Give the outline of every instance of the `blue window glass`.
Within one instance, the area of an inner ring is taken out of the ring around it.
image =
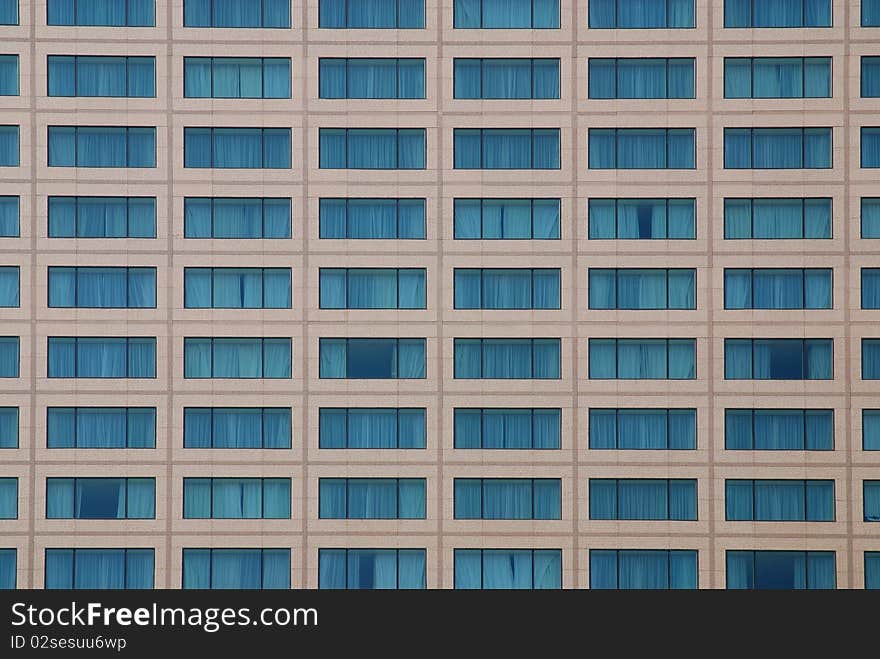
[[[560,99],[560,70],[559,59],[505,58],[454,58],[454,99]]]
[[[862,448],[866,451],[871,451],[880,450],[880,409],[864,409],[862,412]]]
[[[759,57],[755,58],[724,58],[724,98],[830,98],[832,94],[831,88],[832,58],[828,57]]]
[[[20,286],[20,270],[18,266],[0,266],[0,307],[11,308],[20,306],[20,296],[19,292]]]
[[[156,378],[156,337],[48,337],[48,378]]]
[[[693,521],[697,520],[697,481],[692,479],[589,479],[589,519],[594,520],[648,520]]]
[[[624,309],[634,310],[657,309],[696,309],[696,269],[610,269],[590,268],[588,272],[589,309]]]
[[[155,0],[47,0],[47,25],[72,26],[131,27],[155,27]]]
[[[242,98],[287,99],[291,98],[291,58],[229,57],[184,57],[184,98]]]
[[[156,267],[63,267],[49,266],[48,271],[48,307],[53,308],[156,308]]]
[[[18,167],[20,163],[19,160],[19,126],[15,125],[4,125],[0,127],[0,167]]]
[[[455,128],[454,133],[454,169],[560,169],[560,128],[551,128],[522,129],[518,128],[492,129],[473,129]]]
[[[290,0],[184,0],[184,27],[247,28],[291,28],[291,13]]]
[[[861,27],[880,27],[880,0],[861,0]]]
[[[254,449],[289,449],[291,445],[292,424],[290,408],[228,408],[220,407],[210,408],[184,407],[183,448]]]
[[[729,240],[746,239],[832,239],[832,200],[828,198],[724,198],[724,238]]]
[[[753,480],[727,479],[725,485],[726,520],[733,521],[809,521],[830,522],[835,520],[834,480]]]
[[[425,0],[374,0],[370,3],[359,0],[319,0],[319,28],[350,29],[425,29]]]
[[[876,268],[861,268],[861,307],[864,309],[880,309],[880,269]]]
[[[291,268],[184,268],[184,308],[248,309],[291,309]]]
[[[156,407],[48,407],[47,412],[47,448],[138,449],[156,448]]]
[[[473,269],[454,268],[454,309],[561,309],[561,271],[557,269],[505,269],[495,268]]]
[[[866,197],[861,199],[861,239],[876,239],[880,238],[880,198],[872,198]]]
[[[560,25],[560,11],[559,0],[454,0],[454,29],[558,29]]]
[[[561,236],[561,200],[557,198],[528,198],[514,199],[492,198],[455,198],[454,203],[454,240],[558,240]]]
[[[589,58],[588,63],[588,99],[691,99],[695,97],[695,58]]]
[[[454,448],[459,449],[479,449],[494,450],[521,449],[552,450],[561,448],[561,409],[545,408],[454,408]]]
[[[320,198],[319,203],[319,238],[324,239],[395,239],[424,240],[426,236],[426,207],[424,198]]]
[[[47,57],[48,88],[47,93],[49,97],[145,97],[152,98],[156,97],[155,80],[155,57],[96,56],[51,55]]]
[[[694,0],[589,0],[589,29],[647,29],[670,28],[695,28]]]
[[[454,378],[459,379],[561,379],[561,340],[557,338],[523,339],[493,338],[482,339],[474,338],[455,338],[454,343]]]
[[[725,339],[725,379],[732,380],[744,379],[761,380],[833,380],[833,339]]]
[[[156,127],[75,126],[48,126],[48,163],[50,167],[152,168],[156,168]]]
[[[786,450],[829,451],[834,449],[834,411],[830,409],[725,409],[725,450]]]
[[[184,478],[183,489],[183,519],[291,519],[291,478]]]
[[[832,309],[833,270],[829,268],[815,269],[787,268],[761,268],[757,269],[724,269],[724,291],[725,309]]]
[[[20,233],[20,210],[19,212],[20,198],[17,196],[0,196],[0,237],[19,237]]]
[[[422,478],[319,478],[319,519],[426,519],[426,480]]]
[[[694,169],[696,161],[695,142],[695,128],[621,128],[617,129],[591,128],[589,132],[589,169]]]
[[[767,550],[759,551],[727,550],[726,555],[726,573],[727,589],[777,590],[836,589],[836,568],[835,551],[783,551]]]
[[[561,520],[561,479],[495,478],[455,478],[454,483],[454,519],[510,520]]]
[[[57,589],[124,590],[154,588],[154,550],[136,548],[102,549],[45,549],[45,590]]]
[[[46,479],[46,519],[155,519],[155,478],[62,478],[51,477]]]
[[[880,168],[880,127],[861,127],[861,168]]]
[[[18,478],[0,477],[0,519],[18,519]]]
[[[826,169],[832,167],[832,128],[724,128],[724,168],[729,169]]]
[[[455,589],[516,590],[562,589],[562,552],[558,549],[454,549],[454,577]]]
[[[589,379],[696,379],[696,339],[597,339],[589,339]]]
[[[0,449],[9,448],[18,448],[19,444],[19,407],[0,407]]]
[[[50,238],[156,238],[156,197],[95,197],[49,196],[48,201],[48,234]]]
[[[880,552],[872,551],[867,551],[864,553],[865,589],[875,590],[880,589]]]
[[[184,168],[291,169],[291,128],[205,128],[185,127],[184,132]]]
[[[323,169],[426,169],[426,133],[424,128],[357,128],[353,129],[333,128],[320,128],[319,133],[319,167]]]
[[[0,336],[0,378],[15,378],[19,377],[19,337],[5,336]]]
[[[16,588],[17,580],[17,549],[0,548],[0,590],[11,590]]]
[[[387,589],[411,590],[410,589],[426,589],[426,551],[421,549],[322,549],[318,551],[319,566],[318,589],[376,590]]]
[[[589,408],[589,449],[594,450],[696,450],[696,409],[638,408],[616,409]]]
[[[724,28],[790,28],[813,27],[831,27],[832,23],[831,0],[724,0]]]
[[[862,379],[867,380],[873,380],[880,379],[880,339],[862,339]]]
[[[416,58],[319,58],[319,98],[326,99],[425,99],[425,60]]]
[[[319,408],[319,447],[323,449],[422,449],[426,447],[426,410],[422,408]]]
[[[424,338],[319,338],[319,378],[324,379],[424,379],[426,375],[426,342]]]
[[[413,268],[400,269],[388,268],[319,268],[319,309],[426,309],[426,270]]]
[[[0,55],[0,96],[19,96],[19,55]],[[0,8],[1,13],[3,8]]]
[[[197,548],[184,548],[182,558],[182,589],[246,589],[253,590],[290,589],[290,549],[228,548],[219,549]]]
[[[291,237],[291,198],[265,198],[185,197],[184,202],[184,236],[188,239],[285,239]]]
[[[652,550],[648,549],[616,550],[601,549],[603,550],[590,550],[590,589],[627,590],[631,589],[646,590],[697,589],[698,581],[697,561],[699,553],[695,550]]]
[[[204,338],[186,337],[184,341],[184,377],[188,379],[290,379],[292,375],[292,340],[286,337],[266,338],[227,337],[219,338]]]
[[[676,199],[672,198],[660,199],[611,199],[591,198],[588,205],[589,240],[677,240],[686,239],[693,240],[696,236],[696,210],[695,199],[690,198]]]
[[[861,56],[861,98],[875,98],[880,97],[880,57],[874,56]]]
[[[19,25],[19,17],[18,0],[0,0],[0,25]]]
[[[874,480],[865,480],[863,483],[863,507],[864,521],[869,522],[880,522],[880,481]]]

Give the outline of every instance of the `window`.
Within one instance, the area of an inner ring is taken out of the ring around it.
[[[880,127],[861,127],[861,168],[880,168]]]
[[[0,237],[19,237],[20,233],[19,210],[19,204],[20,198],[17,196],[0,196]]]
[[[862,379],[867,380],[873,380],[880,379],[880,339],[862,339]]]
[[[472,338],[456,338],[454,342],[454,378],[459,379],[561,379],[561,340],[557,338],[523,339],[493,338],[484,339]]]
[[[617,409],[589,408],[589,449],[594,450],[696,450],[696,409],[639,408]]]
[[[864,521],[869,522],[880,522],[880,481],[874,480],[865,480],[863,483],[863,489]]]
[[[59,478],[51,477],[46,479],[46,519],[155,519],[155,478]]]
[[[426,375],[426,342],[424,338],[399,339],[395,338],[319,338],[319,379],[424,379]]]
[[[726,517],[727,521],[807,521],[830,522],[835,520],[834,489],[834,480],[749,480],[729,479],[725,481]]]
[[[775,551],[771,550],[757,551],[727,550],[726,555],[727,589],[780,590],[823,589],[836,589],[836,568],[835,551]]]
[[[473,129],[455,128],[454,133],[454,169],[560,169],[560,129],[554,128],[519,129],[515,128],[495,129]]]
[[[156,197],[94,197],[50,196],[48,200],[48,234],[50,238],[156,238]]]
[[[562,552],[558,549],[454,549],[454,589],[482,589],[486,590],[503,589],[535,590],[540,589],[562,589]]]
[[[832,128],[724,128],[724,168],[732,169],[823,169],[832,167]]]
[[[323,169],[426,169],[426,145],[425,128],[358,128],[354,129],[334,128],[320,128],[319,133],[319,167]]]
[[[0,0],[0,25],[18,25],[19,21],[18,0]]]
[[[50,167],[129,168],[156,168],[156,127],[73,126],[48,126],[48,163]]]
[[[263,198],[185,197],[184,202],[184,236],[188,239],[285,239],[291,237],[291,198]]]
[[[696,269],[608,269],[590,268],[588,272],[589,292],[589,309],[600,309],[644,310],[649,309],[696,309]]]
[[[319,519],[426,519],[426,480],[422,478],[319,478]]]
[[[422,408],[319,408],[319,447],[323,449],[422,449],[426,447],[426,410]]]
[[[19,378],[19,337],[5,336],[0,336],[0,378]]]
[[[47,447],[62,449],[66,448],[107,449],[150,449],[156,447],[156,407],[47,407]]]
[[[155,57],[94,56],[51,55],[47,56],[48,89],[48,97],[129,97],[156,98],[155,68]]]
[[[319,99],[425,99],[425,60],[417,58],[319,58]]]
[[[184,407],[183,448],[212,449],[289,449],[291,445],[291,408],[264,408]]]
[[[870,451],[880,450],[880,409],[862,409],[862,416],[863,450]]]
[[[291,268],[184,268],[184,308],[244,309],[291,309]]]
[[[454,29],[558,29],[560,25],[560,15],[559,0],[454,0]]]
[[[246,338],[240,337],[206,338],[186,337],[184,341],[184,377],[192,379],[210,378],[221,379],[291,379],[292,340],[286,337],[268,338]]]
[[[184,98],[244,98],[287,99],[291,98],[291,58],[227,57],[184,57]]]
[[[11,590],[16,588],[17,564],[17,549],[0,548],[0,590]]]
[[[786,450],[829,451],[834,449],[834,412],[830,409],[725,409],[725,450]]]
[[[19,448],[19,407],[0,407],[0,449],[9,448]]]
[[[48,0],[47,9],[47,25],[72,26],[140,27],[155,27],[155,0]]]
[[[184,27],[245,28],[291,28],[290,0],[184,0]]]
[[[861,0],[861,27],[880,27],[880,0]]]
[[[589,88],[588,99],[691,99],[695,97],[695,58],[589,58],[588,63]]]
[[[154,589],[154,550],[129,548],[111,549],[53,549],[45,549],[45,589],[69,589],[110,590]]]
[[[874,56],[861,56],[861,98],[876,98],[880,97],[880,57]]]
[[[861,198],[861,238],[866,239],[876,239],[880,238],[880,198]]]
[[[832,309],[833,270],[829,268],[815,269],[785,268],[762,268],[758,269],[724,269],[724,291],[725,309]]]
[[[639,29],[662,28],[691,28],[695,27],[694,8],[694,0],[640,0],[635,2],[631,0],[589,0],[589,29]]]
[[[828,57],[758,57],[754,58],[724,58],[724,98],[828,98],[832,96],[831,86],[832,58]]]
[[[425,29],[425,0],[382,0],[374,2],[363,2],[359,0],[319,0],[319,28],[352,29]]]
[[[184,478],[183,489],[183,519],[291,519],[291,478]]]
[[[459,449],[468,449],[501,450],[518,449],[551,450],[561,448],[561,409],[543,408],[454,408],[454,448]]]
[[[506,520],[561,520],[561,479],[547,479],[455,478],[454,483],[454,519]]]
[[[426,551],[422,549],[322,549],[318,551],[319,566],[318,589],[336,589],[365,590],[394,589],[405,590],[426,588]]]
[[[540,58],[454,58],[454,99],[560,99],[560,59]]]
[[[725,339],[725,380],[833,380],[833,339]]]
[[[880,589],[880,552],[872,551],[865,551],[864,556],[865,584],[865,589],[871,589],[873,590]]]
[[[0,125],[0,167],[18,167],[20,163],[19,160],[19,126],[15,125]]]
[[[693,521],[697,520],[697,481],[693,479],[589,479],[589,514],[591,520],[650,520]]]
[[[291,169],[291,128],[206,128],[185,127],[184,132],[184,168]]]
[[[454,203],[454,239],[459,240],[560,240],[561,222],[561,199],[548,199],[455,198]]]
[[[0,477],[0,519],[18,519],[18,478]]]
[[[183,589],[248,589],[255,590],[290,589],[290,549],[229,549],[183,548],[182,585]]]
[[[589,339],[589,379],[696,379],[696,365],[695,361],[696,343],[695,339],[600,339]]]
[[[321,239],[415,239],[424,240],[426,236],[426,223],[425,198],[320,198],[319,203],[319,233]]]
[[[11,308],[16,308],[20,306],[20,297],[19,293],[20,285],[20,275],[18,266],[0,266],[0,307]]]
[[[589,138],[589,169],[695,169],[695,129],[691,128],[592,128],[588,130]]]
[[[641,590],[696,589],[698,583],[697,560],[698,551],[692,550],[668,550],[623,549],[619,550],[590,550],[590,589],[628,590],[633,589]]]
[[[588,220],[589,224],[589,239],[605,240],[610,239],[625,240],[662,239],[695,239],[695,199],[608,199],[594,198],[589,200]]]
[[[561,309],[561,288],[560,269],[500,269],[496,268],[474,269],[454,268],[454,309]]]
[[[0,55],[0,96],[19,96],[19,55]],[[2,16],[2,6],[0,6],[0,16]],[[2,25],[2,19],[0,19],[0,25]]]
[[[832,200],[828,198],[724,198],[724,239],[832,239]]]
[[[48,266],[48,307],[53,308],[156,308],[156,267],[66,267]]]
[[[724,28],[789,28],[812,27],[832,27],[831,0],[725,0],[724,5],[725,13]]]
[[[880,269],[876,268],[861,268],[861,305],[862,309],[880,309]]]
[[[156,378],[156,337],[48,337],[48,378]]]
[[[384,268],[319,268],[319,309],[426,309],[426,270],[411,268],[404,269]]]

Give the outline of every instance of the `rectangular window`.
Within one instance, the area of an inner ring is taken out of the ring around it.
[[[422,338],[319,338],[319,379],[424,379],[426,375],[426,340]]]
[[[589,29],[649,29],[672,28],[695,28],[694,0],[643,0],[637,3],[630,0],[589,0]]]
[[[184,377],[188,379],[290,379],[292,375],[292,339],[287,337],[267,338],[225,337],[218,338],[186,337],[184,341]]]
[[[290,0],[184,0],[184,27],[245,28],[291,28]]]
[[[454,589],[515,590],[562,589],[562,551],[558,549],[454,549]]]
[[[880,168],[880,127],[861,127],[861,168]]]
[[[19,378],[19,337],[7,336],[0,336],[0,378]]]
[[[0,55],[0,96],[20,96],[19,83],[19,55]],[[0,16],[2,16],[2,7],[0,7]],[[3,25],[2,20],[0,20],[0,25]]]
[[[319,99],[425,99],[425,60],[417,58],[319,58]]]
[[[725,380],[833,380],[833,339],[725,339],[725,352],[724,356]]]
[[[48,196],[48,234],[50,238],[156,238],[156,197],[104,197]]]
[[[17,580],[17,549],[0,548],[0,590],[11,590],[16,588]]]
[[[127,548],[111,549],[53,549],[45,549],[45,590],[62,589],[115,590],[154,589],[154,549]]]
[[[228,548],[219,549],[197,548],[184,548],[182,556],[182,589],[244,589],[253,590],[290,589],[290,549]]]
[[[454,483],[454,519],[510,520],[561,520],[561,479],[495,478],[455,478]]]
[[[693,240],[696,236],[696,215],[695,198],[627,199],[612,199],[590,198],[588,212],[589,240],[680,240],[684,239]]]
[[[454,240],[560,240],[561,224],[561,200],[557,198],[510,199],[492,198],[455,198],[454,203]]]
[[[19,448],[19,407],[0,407],[0,449],[9,448]]]
[[[866,451],[875,451],[880,450],[880,409],[862,409],[862,422],[863,444],[862,449]]]
[[[695,550],[661,550],[637,549],[604,550],[590,550],[590,589],[629,590],[659,590],[696,589],[698,582],[697,559],[699,553]]]
[[[46,519],[155,519],[155,478],[64,478],[48,477],[46,481]]]
[[[156,308],[156,267],[68,267],[48,266],[48,308]]]
[[[426,270],[413,268],[400,269],[388,268],[319,268],[319,309],[426,309]]]
[[[323,449],[424,449],[426,445],[426,410],[422,408],[387,408],[319,408],[319,447]]]
[[[880,27],[880,0],[861,0],[861,27]]]
[[[835,521],[834,480],[751,480],[727,479],[725,483],[726,521],[807,521],[830,522]]]
[[[589,169],[694,169],[696,161],[695,144],[695,128],[590,128],[588,132],[589,138]]]
[[[47,0],[47,25],[68,26],[134,27],[155,27],[155,0]]]
[[[0,237],[19,237],[20,233],[20,213],[19,208],[21,199],[17,196],[6,196],[0,196]]]
[[[724,0],[724,28],[790,28],[813,27],[831,27],[832,23],[831,0]]]
[[[552,450],[561,448],[561,409],[545,408],[454,408],[454,448],[459,449],[508,450],[512,449],[535,450]]]
[[[291,98],[291,58],[232,57],[184,57],[184,98],[240,98],[285,99]]]
[[[695,97],[695,58],[589,58],[588,63],[588,74],[589,78],[588,99],[691,99]]]
[[[454,99],[560,99],[560,59],[540,58],[454,58]]]
[[[863,483],[863,495],[864,521],[869,522],[880,522],[880,481],[874,480],[865,480]]]
[[[47,339],[48,347],[48,362],[47,369],[49,378],[156,378],[156,337],[52,337]]]
[[[733,269],[725,268],[724,273],[724,293],[725,309],[832,309],[833,270],[829,268],[813,269],[783,268]]]
[[[151,449],[156,447],[156,407],[48,407],[46,420],[47,448],[126,449]]]
[[[861,309],[880,309],[880,268],[861,268]]]
[[[827,551],[727,550],[726,555],[726,571],[727,589],[774,590],[828,589],[836,589],[836,567],[835,552]]]
[[[405,590],[426,588],[426,551],[421,549],[321,549],[318,554],[319,566],[318,589],[355,590]]]
[[[724,128],[724,169],[827,169],[832,167],[832,128],[801,128]]]
[[[17,266],[0,266],[0,307],[5,308],[16,308],[20,306],[20,268]]]
[[[184,168],[291,169],[291,128],[230,128],[184,127]]]
[[[768,450],[829,451],[834,449],[834,411],[830,409],[725,409],[725,450]]]
[[[725,240],[750,239],[832,239],[832,198],[724,198],[724,236]]]
[[[360,0],[319,0],[319,28],[350,29],[425,29],[425,0],[382,0],[371,2],[364,2]]]
[[[183,487],[183,519],[291,519],[291,478],[184,478]]]
[[[49,97],[121,97],[156,98],[155,57],[48,55],[47,60],[47,93]]]
[[[0,477],[0,519],[18,519],[18,478]]]
[[[876,590],[880,589],[880,552],[872,551],[865,551],[864,556],[865,584],[865,589]]]
[[[455,338],[454,343],[454,378],[462,379],[561,379],[561,339],[555,338],[525,339],[491,338],[484,339],[474,338]]]
[[[426,480],[422,478],[319,478],[319,519],[426,519]]]
[[[697,520],[697,481],[693,479],[589,479],[589,515],[591,520],[650,520],[693,521]]]
[[[80,126],[48,126],[48,163],[50,167],[127,168],[156,168],[156,127]]]
[[[15,125],[0,125],[0,167],[18,167],[20,163],[19,158],[19,126]]]
[[[862,380],[875,380],[880,379],[880,339],[862,339]]]
[[[589,449],[594,450],[696,450],[696,409],[638,408],[608,409],[596,408],[589,408]]]
[[[871,198],[863,197],[861,200],[861,239],[880,239],[880,198]]]
[[[19,19],[18,0],[0,0],[0,25],[19,25]]]
[[[589,339],[589,379],[696,379],[696,339],[603,339]]]
[[[239,198],[217,197],[185,197],[184,202],[184,236],[188,239],[286,239],[291,237],[291,198]]]
[[[454,309],[561,309],[561,269],[503,269],[495,268],[473,269],[454,268]]]
[[[425,198],[319,198],[319,238],[324,239],[395,239],[424,240],[426,236],[426,223]]]
[[[426,132],[424,128],[358,128],[354,129],[334,128],[319,128],[319,168],[327,169],[426,169]]]
[[[184,308],[244,309],[291,309],[291,268],[184,268]]]
[[[517,128],[491,129],[475,129],[455,128],[454,133],[454,169],[560,169],[560,128],[521,129]]]
[[[208,449],[289,449],[291,445],[292,424],[290,408],[278,408],[184,407],[183,448]]]
[[[511,0],[507,1],[491,0],[454,0],[454,29],[558,29],[560,25],[560,11],[559,0]]]
[[[589,309],[649,310],[654,309],[696,309],[696,269],[634,269],[628,268],[614,269],[590,268],[588,272],[589,300]]]
[[[832,57],[756,57],[754,58],[724,58],[724,98],[831,98],[831,93]]]
[[[861,98],[876,98],[880,97],[880,57],[874,56],[861,56]]]

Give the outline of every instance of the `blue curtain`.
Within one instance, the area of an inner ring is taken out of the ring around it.
[[[183,489],[183,497],[184,519],[206,519],[211,517],[211,501],[212,479],[208,478],[184,478]]]
[[[15,378],[19,377],[19,337],[0,337],[0,378]]]
[[[319,481],[319,519],[342,519],[346,518],[347,508],[347,488],[346,479],[330,478],[321,478]]]
[[[19,126],[0,126],[0,166],[6,166],[15,167],[19,166]]]
[[[871,380],[880,379],[880,340],[870,339],[862,339],[862,379],[867,380]]]
[[[19,96],[19,59],[18,55],[2,55],[0,58],[0,96]],[[3,24],[1,20],[0,24]]]
[[[482,484],[482,519],[533,519],[533,481],[526,479],[483,479]]]
[[[836,564],[834,552],[764,551],[727,551],[727,589],[773,589],[780,590],[803,589],[832,589],[836,587]]]
[[[531,341],[526,339],[484,339],[482,343],[481,355],[482,363],[481,378],[514,379],[528,379],[534,377],[533,368],[533,347]]]
[[[400,494],[397,479],[361,479],[353,478],[347,480],[347,502],[346,519],[393,519],[401,517],[398,508]]]
[[[880,128],[870,127],[861,127],[861,168],[876,168],[880,167]]]
[[[589,519],[594,520],[612,520],[618,518],[617,499],[617,481],[609,479],[589,479]]]
[[[17,549],[0,549],[0,590],[6,590],[15,589],[17,580]]]
[[[18,478],[0,478],[0,519],[17,519],[18,515]]]
[[[0,3],[0,25],[18,25],[19,21],[18,10],[18,0],[2,0]],[[54,0],[50,0],[51,3]]]
[[[875,410],[865,409],[862,413],[862,428],[863,450],[868,451],[880,450],[880,410]]]
[[[861,0],[861,27],[875,27],[880,26],[880,1],[876,0]]]
[[[865,589],[873,590],[880,589],[880,552],[867,551],[864,553]]]
[[[19,267],[8,266],[0,267],[0,307],[19,307]]]
[[[618,519],[627,520],[660,520],[671,519],[669,507],[669,481],[643,479],[645,480],[618,480],[617,485],[617,505]]]
[[[210,589],[211,585],[211,550],[207,549],[192,549],[184,548],[182,562],[182,589]]]
[[[18,237],[20,232],[19,225],[19,197],[15,196],[0,196],[0,237]]]
[[[664,379],[669,377],[668,366],[670,360],[668,346],[666,340],[643,340],[621,339],[617,341],[617,379]]]
[[[319,549],[318,555],[319,559],[319,589],[345,589],[347,586],[346,576],[347,550],[343,549]]]
[[[19,444],[19,409],[16,407],[0,407],[0,449],[5,448],[17,448]]]
[[[482,550],[472,550],[454,549],[454,577],[455,581],[454,585],[455,589],[482,589]]]
[[[873,239],[880,238],[880,199],[870,198],[861,198],[861,238],[866,239]]]

